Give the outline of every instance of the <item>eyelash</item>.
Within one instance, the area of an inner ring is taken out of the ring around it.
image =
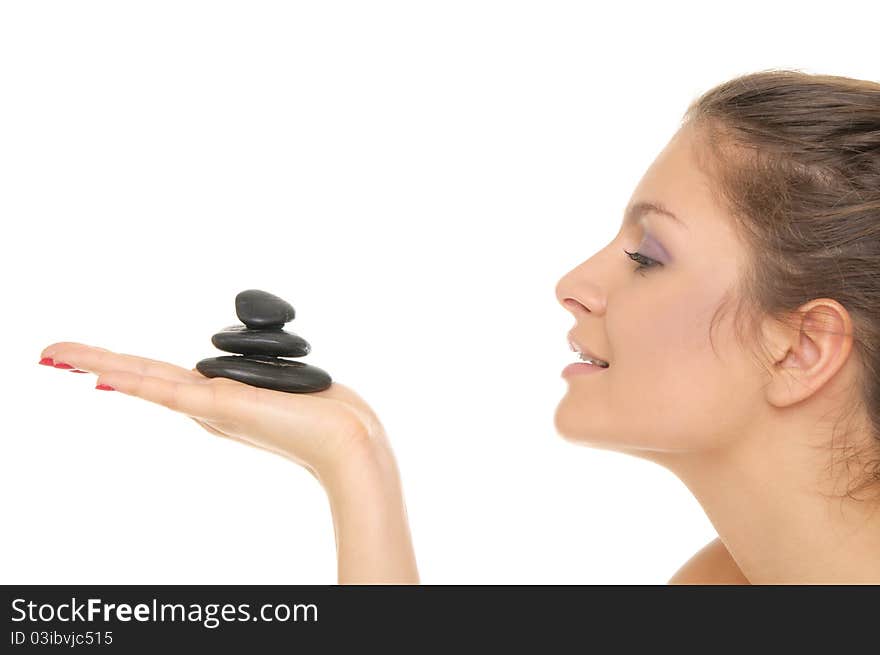
[[[655,266],[662,266],[662,264],[637,252],[630,253],[624,249],[624,251],[629,258],[640,264],[635,270],[635,272],[640,272],[643,276],[645,270],[652,268]]]

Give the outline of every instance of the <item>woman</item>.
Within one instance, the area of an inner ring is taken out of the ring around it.
[[[568,391],[554,414],[555,429],[567,440],[636,455],[669,468],[692,490],[720,535],[678,570],[671,583],[880,583],[880,516],[874,516],[880,483],[880,173],[880,83],[792,71],[766,71],[733,79],[705,93],[689,107],[679,130],[648,169],[628,203],[620,230],[611,243],[568,273],[557,283],[557,299],[573,316],[572,347],[609,365],[581,364],[566,369]],[[339,583],[418,583],[418,576],[396,462],[380,420],[356,392],[336,382],[325,391],[301,395],[268,391],[161,362],[67,342],[50,345],[41,355],[51,363],[97,373],[97,386],[135,395],[189,416],[209,431],[287,456],[313,473],[329,495],[336,537]]]

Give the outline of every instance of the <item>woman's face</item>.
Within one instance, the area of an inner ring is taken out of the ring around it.
[[[557,431],[567,440],[648,456],[648,451],[696,451],[721,446],[756,429],[753,423],[760,420],[760,369],[735,340],[732,325],[732,311],[719,316],[713,332],[714,353],[709,338],[710,321],[736,280],[745,254],[729,226],[730,219],[714,204],[707,177],[697,167],[690,128],[680,130],[650,166],[633,193],[625,213],[640,203],[659,204],[674,214],[682,223],[651,210],[630,222],[625,219],[614,241],[562,277],[556,288],[557,299],[576,318],[571,333],[580,346],[610,363],[610,368],[565,378],[569,389],[556,409],[554,420]],[[625,249],[660,263],[635,273],[638,263],[624,254]]]

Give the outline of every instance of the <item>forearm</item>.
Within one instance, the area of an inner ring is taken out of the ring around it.
[[[339,584],[418,584],[419,580],[400,477],[394,457],[390,450],[372,449],[352,456],[322,480],[330,503],[336,540]]]

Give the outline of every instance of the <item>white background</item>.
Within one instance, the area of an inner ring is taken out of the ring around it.
[[[864,2],[824,4],[741,2],[720,9],[704,3],[479,2],[6,2],[0,10],[0,217],[2,221],[3,335],[0,583],[336,583],[334,532],[325,493],[312,476],[284,458],[211,435],[180,414],[128,395],[93,390],[95,378],[37,365],[41,349],[55,341],[78,341],[192,367],[202,358],[218,355],[210,335],[236,321],[233,297],[242,289],[261,288],[291,301],[298,315],[287,328],[311,342],[310,362],[359,392],[383,419],[399,463],[423,583],[662,583],[716,533],[679,479],[653,463],[567,443],[554,430],[552,416],[567,387],[559,371],[573,360],[565,337],[575,320],[554,298],[557,279],[613,239],[635,184],[674,132],[688,103],[703,91],[735,75],[773,67],[878,79],[877,9]]]

